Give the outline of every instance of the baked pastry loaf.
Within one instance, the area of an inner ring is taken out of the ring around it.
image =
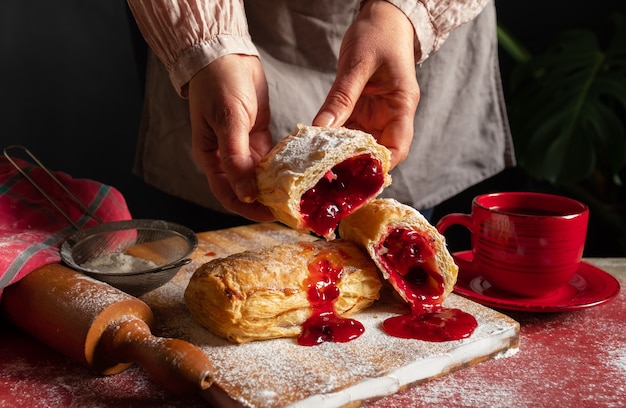
[[[348,317],[371,305],[378,297],[382,285],[377,268],[368,255],[353,243],[342,240],[327,241],[317,240],[312,242],[304,242],[274,246],[257,251],[247,251],[211,261],[198,268],[194,273],[185,291],[184,300],[195,321],[216,335],[237,343],[266,339],[297,336],[301,333],[303,324],[312,314],[312,308],[308,293],[311,276],[315,276],[317,269],[329,265],[341,271],[335,285],[340,292],[334,303],[334,310],[338,316]]]
[[[296,230],[304,232],[313,232],[328,239],[333,239],[339,220],[378,195],[391,181],[389,174],[391,154],[388,149],[378,143],[370,134],[360,131],[343,128],[330,128],[307,126],[299,124],[298,130],[281,140],[258,165],[257,170],[258,200],[272,211],[277,220]]]
[[[339,226],[339,234],[341,238],[355,242],[368,252],[381,271],[384,277],[413,309],[428,309],[440,304],[453,289],[457,279],[458,268],[446,247],[445,238],[416,209],[392,199],[376,199],[342,220]]]

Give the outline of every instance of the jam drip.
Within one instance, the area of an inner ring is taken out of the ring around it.
[[[380,162],[367,153],[346,160],[338,164],[326,173],[314,187],[303,194],[300,203],[300,211],[307,225],[312,231],[321,236],[329,235],[335,230],[340,220],[351,213],[374,195],[384,183],[384,175]]]
[[[343,271],[341,256],[333,252],[327,251],[320,254],[308,264],[309,274],[307,285],[308,289],[307,296],[312,308],[312,314],[303,325],[301,334],[298,339],[298,344],[305,346],[312,346],[327,342],[347,342],[357,338],[365,331],[362,324],[355,320],[341,317],[334,311],[334,304],[340,294],[337,284],[341,278]]]
[[[442,298],[444,291],[444,279],[438,271],[435,256],[435,246],[432,238],[416,231],[398,228],[392,230],[376,252],[381,255],[379,259],[389,275],[389,281],[410,305],[412,312],[408,315],[392,317],[383,322],[383,328],[386,333],[396,337],[437,342],[457,340],[469,337],[477,326],[475,318],[469,314],[458,309],[445,308],[441,306]]]
[[[440,342],[458,340],[469,337],[477,326],[477,322],[473,316],[459,309],[445,308],[437,306],[438,311],[432,311],[392,317],[387,319],[383,323],[383,328],[386,333],[396,337],[434,342]]]

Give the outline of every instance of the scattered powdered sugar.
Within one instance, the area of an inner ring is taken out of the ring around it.
[[[418,396],[407,393],[398,395],[395,402],[402,401],[403,406],[442,406],[475,407],[505,408],[512,407],[530,407],[531,405],[517,397],[524,386],[522,381],[504,382],[490,379],[478,378],[468,382],[462,383],[455,381],[449,381],[448,377],[442,377],[426,384],[421,385],[422,392]]]
[[[383,332],[382,323],[386,318],[405,312],[401,305],[388,296],[355,317],[365,326],[365,334],[349,343],[325,343],[310,347],[298,345],[295,338],[258,341],[237,345],[215,336],[194,321],[184,303],[184,291],[194,271],[205,261],[249,249],[257,249],[274,244],[316,239],[273,224],[262,224],[200,234],[199,250],[191,264],[186,266],[167,284],[145,295],[140,298],[150,305],[159,323],[155,330],[158,336],[180,338],[198,346],[209,357],[215,369],[215,382],[228,393],[233,403],[250,407],[316,406],[329,406],[328,399],[348,402],[380,397],[397,391],[401,387],[455,370],[477,359],[484,359],[517,345],[518,323],[508,317],[455,295],[450,296],[446,303],[446,307],[457,307],[474,315],[480,324],[471,338],[452,342],[436,343],[394,338]]]
[[[488,361],[432,379],[420,380],[418,387],[388,395],[383,400],[364,403],[367,408],[412,407],[436,405],[462,407],[523,407],[586,406],[621,407],[626,393],[626,349],[623,336],[626,319],[626,295],[622,291],[615,302],[576,312],[545,314],[506,312],[521,323],[521,352],[516,348],[505,348]],[[200,246],[205,253],[183,268],[168,284],[142,297],[153,309],[157,318],[156,334],[187,339],[209,354],[215,365],[218,385],[229,385],[236,406],[285,406],[288,402],[278,403],[284,390],[292,391],[288,383],[282,391],[279,385],[301,375],[307,382],[297,378],[295,383],[315,387],[317,394],[306,397],[329,396],[328,403],[308,400],[317,408],[332,406],[332,396],[342,391],[333,388],[343,383],[341,365],[356,379],[359,395],[382,395],[384,390],[396,390],[400,381],[393,382],[391,376],[384,372],[389,382],[372,384],[367,378],[383,364],[398,365],[413,357],[409,373],[398,371],[399,377],[434,366],[445,348],[435,345],[421,356],[414,354],[412,340],[394,340],[380,331],[380,325],[386,314],[399,312],[383,302],[365,312],[366,336],[347,344],[329,344],[311,348],[297,346],[294,339],[282,339],[236,346],[214,336],[191,319],[182,300],[186,284],[196,268],[209,259],[225,255],[229,247],[227,241],[220,242],[228,248],[223,250],[212,244],[210,235]],[[114,376],[100,377],[59,355],[36,351],[43,346],[26,335],[23,343],[0,349],[0,406],[39,408],[53,406],[78,407],[108,407],[137,406],[198,408],[205,405],[203,401],[170,396],[149,380],[141,368],[136,366]],[[477,350],[474,340],[488,339],[492,348],[498,336],[498,321],[503,315],[493,311],[483,316],[483,307],[451,295],[447,306],[464,309],[477,317],[480,326],[469,341],[454,342],[447,350],[452,354],[458,349],[462,354]],[[100,295],[111,302],[118,295],[104,291]],[[511,320],[503,318],[501,329],[505,329]],[[371,348],[371,352],[363,353],[363,345]],[[26,349],[29,357],[25,362],[19,356],[25,356]],[[306,369],[298,368],[303,360]],[[241,249],[240,244],[229,248]],[[244,396],[244,387],[250,388]]]
[[[34,355],[25,360],[21,359],[9,350],[0,348],[0,407],[23,408],[39,408],[62,407],[72,408],[91,407],[95,408],[113,407],[148,406],[152,408],[165,408],[182,407],[186,408],[207,406],[197,402],[197,398],[173,397],[164,391],[142,373],[142,368],[135,366],[114,376],[101,376],[81,366],[59,354],[53,354],[43,348],[44,346],[30,338],[24,338],[24,347],[37,356],[37,364],[33,366]],[[143,403],[136,405],[131,402],[135,399]]]
[[[518,353],[519,351],[519,347],[515,347],[517,348],[511,348],[495,355],[494,357],[493,355],[493,359],[498,359],[510,357]]]
[[[73,311],[80,311],[82,316],[86,319],[93,318],[108,306],[131,299],[130,295],[93,278],[79,273],[74,273],[71,278],[71,285],[49,286],[47,295],[56,300],[64,310]]]
[[[394,301],[380,301],[355,317],[366,327],[365,333],[356,340],[346,343],[326,343],[311,347],[299,346],[294,338],[252,342],[241,345],[235,345],[213,335],[194,321],[186,308],[183,298],[187,283],[201,261],[197,260],[186,266],[167,284],[143,296],[142,300],[151,306],[158,323],[153,331],[156,336],[179,338],[195,344],[207,355],[214,365],[216,383],[228,393],[233,403],[251,407],[283,407],[290,404],[297,406],[331,406],[333,401],[343,401],[342,406],[350,402],[373,398],[396,392],[403,386],[435,377],[516,345],[518,327],[516,322],[499,313],[454,295],[447,299],[446,306],[466,310],[477,318],[479,326],[471,338],[454,342],[432,343],[390,337],[382,331],[381,324],[387,318],[403,311]],[[95,293],[95,285],[89,285],[92,279],[84,277],[89,296],[76,296],[82,299],[104,297],[92,302],[94,307],[115,298],[115,291]],[[219,246],[227,245],[226,240],[243,243],[249,240],[259,241],[259,235],[255,230],[246,234],[220,235]],[[202,245],[207,258],[226,255],[224,250]],[[57,386],[54,392],[72,399],[72,392]],[[116,398],[114,388],[105,389],[100,394],[110,392],[112,398]],[[59,406],[70,406],[69,400],[59,400]],[[231,246],[237,250],[247,244]],[[63,384],[72,383],[65,377]],[[263,242],[273,241],[265,236]],[[279,239],[293,239],[296,235]],[[332,401],[322,403],[320,398]],[[84,293],[85,289],[76,288]]]
[[[598,307],[564,313],[540,313],[506,312],[520,322],[520,352],[516,354],[516,348],[503,352],[507,359],[495,358],[477,365],[468,370],[460,370],[440,378],[419,385],[418,389],[387,396],[384,401],[376,401],[365,404],[369,408],[386,408],[392,406],[428,406],[433,405],[463,407],[522,407],[586,406],[623,407],[626,393],[626,348],[623,337],[626,326],[626,309],[624,301],[626,294],[620,293],[617,300]]]
[[[612,365],[623,371],[626,376],[626,345],[620,344],[615,349],[607,351],[610,356],[608,363]]]
[[[157,265],[152,261],[140,258],[120,252],[113,252],[89,260],[89,261],[82,264],[80,266],[88,270],[96,272],[113,273],[125,273],[149,270],[157,267]]]

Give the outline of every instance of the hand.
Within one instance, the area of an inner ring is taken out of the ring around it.
[[[266,207],[255,201],[257,195],[255,166],[271,149],[272,139],[269,127],[270,114],[267,84],[259,58],[252,56],[231,54],[221,57],[211,63],[194,76],[189,83],[189,102],[192,133],[192,152],[195,159],[203,169],[212,192],[226,209],[255,221],[271,221],[275,218]]]
[[[409,20],[403,12],[388,2],[379,0],[371,0],[366,2],[357,17],[344,36],[340,51],[336,78],[327,98],[313,122],[314,126],[343,126],[359,129],[372,134],[381,144],[386,146],[392,152],[392,168],[407,157],[413,136],[413,120],[420,96],[419,88],[416,78],[414,50],[414,30]]]

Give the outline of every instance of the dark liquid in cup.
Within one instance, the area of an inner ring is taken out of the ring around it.
[[[562,216],[568,214],[554,210],[538,209],[534,208],[516,207],[506,207],[496,206],[491,208],[494,210],[504,212],[511,214],[523,215],[536,216]]]

